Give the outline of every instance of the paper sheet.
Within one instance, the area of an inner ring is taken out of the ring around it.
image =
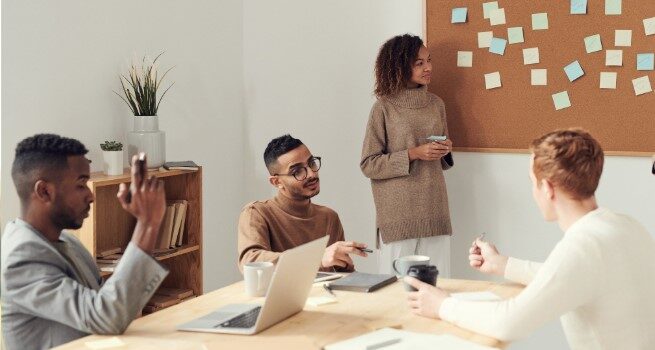
[[[509,44],[522,43],[524,42],[523,27],[511,27],[507,29],[508,37],[508,42]]]
[[[496,37],[492,38],[489,50],[492,53],[500,55],[504,55],[505,50],[507,45],[507,40],[500,38],[494,38]]]
[[[535,30],[547,30],[549,27],[547,13],[534,13],[536,14],[532,14],[532,29]]]
[[[591,53],[601,51],[602,49],[602,45],[600,33],[595,35],[589,36],[584,38],[585,48],[587,53]]]
[[[606,50],[606,66],[622,66],[623,59],[622,58],[623,51],[621,50]]]
[[[584,75],[584,72],[579,62],[579,61],[576,60],[570,64],[565,67],[564,70],[570,82],[571,81],[572,82],[581,77]]]
[[[652,92],[652,89],[650,81],[648,76],[645,76],[632,80],[633,86],[635,93],[637,96],[651,92]]]
[[[601,72],[600,75],[600,88],[603,89],[616,89],[617,72]]]
[[[531,72],[531,85],[536,86],[546,86],[547,84],[547,69],[532,69]]]
[[[501,87],[501,80],[500,73],[498,72],[495,72],[491,73],[485,74],[485,85],[486,89],[491,89]]]
[[[615,46],[622,47],[627,47],[631,46],[632,32],[632,30],[615,30]]]
[[[560,110],[571,106],[571,103],[567,91],[563,91],[552,95],[552,97],[554,104],[556,110]]]
[[[523,49],[524,65],[534,64],[538,64],[540,62],[539,53],[539,49],[535,47],[536,48],[531,48]]]
[[[461,8],[453,8],[452,11],[451,23],[465,23],[467,20],[467,9],[468,8],[465,7]]]
[[[492,31],[488,31],[486,32],[479,32],[478,35],[478,47],[481,48],[489,48],[491,44],[491,41],[493,37],[493,33]]]
[[[653,53],[639,53],[641,54],[637,54],[637,70],[642,71],[654,70],[655,68],[655,54]]]
[[[457,56],[457,66],[460,67],[472,67],[473,53],[472,51],[458,51]]]

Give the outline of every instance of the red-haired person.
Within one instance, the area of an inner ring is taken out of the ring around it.
[[[560,317],[569,345],[573,349],[654,349],[655,339],[655,240],[634,218],[598,206],[595,195],[603,168],[604,158],[600,144],[587,132],[577,129],[550,132],[531,143],[532,158],[529,171],[534,199],[546,221],[556,221],[564,234],[543,264],[500,255],[494,244],[479,240],[474,241],[470,250],[470,266],[484,273],[502,276],[511,281],[526,285],[525,289],[516,297],[496,302],[474,302],[457,300],[441,289],[408,277],[406,281],[419,289],[409,295],[409,303],[414,312],[424,316],[443,319],[464,328],[508,342],[523,337],[550,320]]]

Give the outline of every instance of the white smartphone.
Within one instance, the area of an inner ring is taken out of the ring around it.
[[[431,142],[442,141],[443,141],[447,140],[447,136],[443,135],[438,136],[434,135],[428,137],[425,139]]]

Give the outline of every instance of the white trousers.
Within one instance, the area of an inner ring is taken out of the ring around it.
[[[380,246],[378,260],[379,273],[384,274],[390,274],[394,273],[392,266],[393,261],[401,256],[414,255],[422,255],[430,257],[430,264],[436,266],[439,272],[439,278],[450,278],[450,253],[451,237],[446,235],[436,236],[390,242],[389,244],[384,244],[378,236]]]

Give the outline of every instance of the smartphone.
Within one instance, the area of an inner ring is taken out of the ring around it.
[[[142,182],[138,183],[134,185],[139,187],[147,174],[146,163],[146,155],[144,152],[140,152],[137,159],[135,164],[137,169],[136,170],[136,175],[135,180]],[[131,202],[131,191],[128,190],[128,192],[126,198],[126,202],[129,203]]]
[[[431,142],[441,141],[445,141],[447,138],[447,136],[443,135],[438,136],[434,135],[428,137],[425,139]]]

